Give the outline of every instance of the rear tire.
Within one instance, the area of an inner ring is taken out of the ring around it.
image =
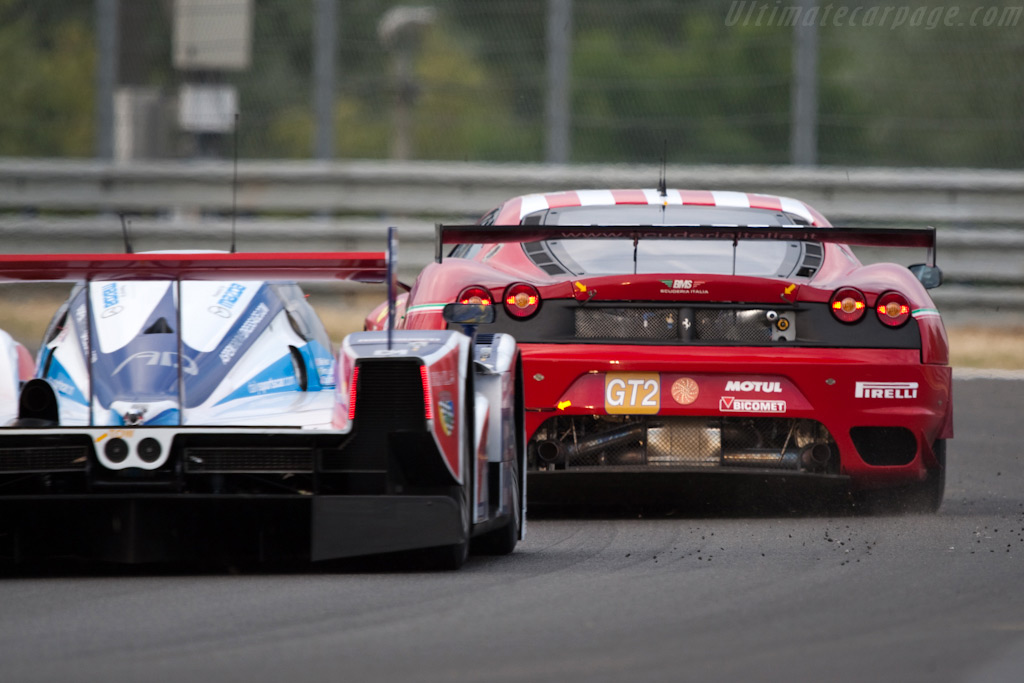
[[[431,568],[442,570],[456,570],[462,567],[469,555],[471,528],[470,518],[471,514],[471,506],[466,496],[467,488],[464,486],[455,488],[453,495],[460,507],[460,517],[463,534],[463,540],[458,543],[426,549],[425,554],[426,564]]]
[[[859,492],[854,501],[854,511],[869,514],[934,514],[940,509],[944,496],[946,477],[946,440],[940,439],[934,442],[933,449],[939,466],[928,471],[924,480],[893,488]]]
[[[908,512],[921,513],[936,513],[940,508],[943,501],[946,479],[946,442],[944,438],[934,441],[933,448],[939,467],[929,470],[925,480],[911,485],[905,493],[905,507]]]

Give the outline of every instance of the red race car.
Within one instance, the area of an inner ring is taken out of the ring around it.
[[[437,261],[427,266],[395,308],[400,328],[443,328],[442,307],[456,301],[494,305],[498,320],[480,331],[511,333],[518,341],[524,364],[530,501],[584,502],[596,491],[623,491],[644,480],[681,481],[675,474],[744,473],[803,481],[828,480],[862,498],[895,502],[908,509],[937,511],[944,495],[945,441],[953,436],[949,348],[941,318],[926,290],[941,284],[941,271],[934,265],[935,229],[835,228],[811,206],[791,198],[734,192],[659,190],[586,190],[522,196],[505,202],[471,226],[437,226]],[[848,245],[926,248],[929,262],[908,267],[889,263],[863,265]],[[383,304],[367,317],[367,329],[379,329],[388,312]]]

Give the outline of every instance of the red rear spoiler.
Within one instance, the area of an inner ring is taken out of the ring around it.
[[[223,280],[242,279],[265,280],[349,280],[363,282],[384,282],[388,274],[388,258],[384,252],[236,253],[167,253],[59,254],[0,255],[0,281],[177,280]]]
[[[444,225],[437,224],[436,229],[435,259],[440,262],[443,256],[443,245],[460,244],[490,244],[512,242],[529,242],[550,239],[592,239],[599,238],[640,239],[680,239],[767,240],[827,242],[861,246],[906,247],[920,247],[929,249],[929,265],[935,265],[936,228],[863,228],[841,227],[779,226],[754,227],[742,226],[572,226],[557,225],[549,226],[534,225],[516,226]]]

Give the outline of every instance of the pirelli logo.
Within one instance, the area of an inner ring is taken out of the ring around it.
[[[913,399],[917,397],[919,385],[917,382],[856,382],[855,389],[855,398],[884,399]]]

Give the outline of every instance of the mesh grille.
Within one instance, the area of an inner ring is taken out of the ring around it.
[[[703,341],[724,341],[756,343],[761,342],[772,342],[772,330],[766,318],[766,311],[759,309],[736,310],[726,309],[700,309],[695,312],[694,338]]]
[[[188,473],[247,472],[278,473],[301,472],[313,472],[314,453],[311,449],[299,448],[187,448],[185,452],[185,466]]]
[[[639,308],[575,308],[575,333],[577,338],[591,339],[596,338],[669,340],[678,338],[679,310],[672,308],[646,307]]]
[[[85,469],[87,460],[88,448],[84,447],[51,447],[43,448],[21,447],[9,447],[0,449],[0,472],[40,472],[81,471]]]
[[[725,467],[821,471],[829,465],[809,462],[804,456],[807,449],[815,444],[826,445],[836,453],[834,441],[825,427],[816,421],[781,418],[678,417],[632,418],[625,421],[577,417],[552,418],[537,433],[530,445],[538,467],[561,469],[604,467],[679,467],[692,468]]]
[[[750,344],[771,343],[773,339],[773,324],[768,318],[768,310],[759,308],[749,309],[651,306],[647,307],[583,307],[574,309],[575,338],[647,341],[660,341],[686,343],[690,341],[705,342],[729,342]]]
[[[359,429],[385,428],[389,430],[416,428],[423,429],[425,425],[423,393],[419,362],[413,361],[403,362],[393,361],[384,363],[376,362],[365,362],[360,365],[356,418]]]

